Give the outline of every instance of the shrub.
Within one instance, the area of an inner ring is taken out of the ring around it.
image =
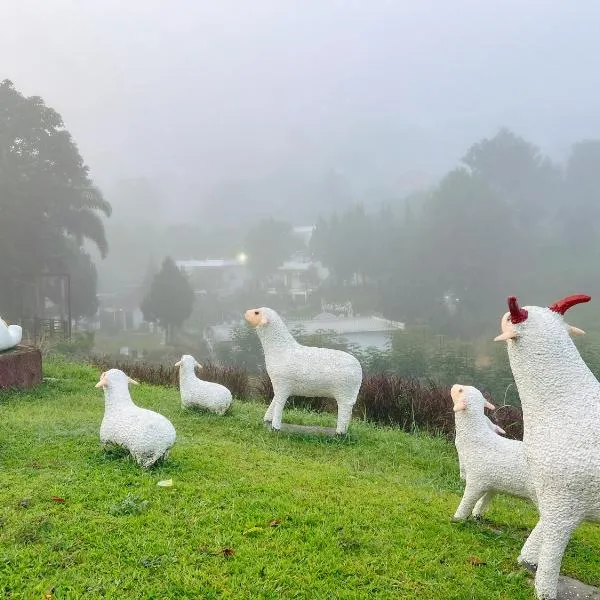
[[[136,381],[154,385],[171,386],[178,386],[178,368],[173,365],[179,359],[173,359],[169,365],[135,361],[120,361],[107,357],[96,357],[90,359],[91,364],[104,371],[114,368],[122,370]],[[243,369],[237,367],[206,363],[199,374],[201,379],[223,385],[229,389],[235,398],[246,398],[251,395],[251,389],[247,372]]]
[[[387,425],[396,425],[406,431],[412,431],[417,429],[448,436],[454,434],[454,419],[449,389],[431,382],[421,383],[416,378],[408,378],[391,375],[372,375],[364,378],[354,412],[367,420]]]

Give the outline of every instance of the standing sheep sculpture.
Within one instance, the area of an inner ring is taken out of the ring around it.
[[[167,418],[153,411],[136,406],[130,396],[128,387],[130,383],[137,385],[137,382],[131,379],[123,372],[117,369],[111,369],[101,374],[100,379],[95,387],[104,389],[105,411],[100,430],[100,440],[103,445],[114,444],[128,450],[136,462],[143,468],[148,468],[161,458],[166,458],[170,449],[175,442],[176,434],[174,427]]]
[[[338,408],[336,433],[342,435],[346,433],[352,416],[352,410],[357,398],[362,381],[362,368],[358,360],[347,352],[332,349],[303,346],[295,340],[279,315],[270,308],[263,307],[246,311],[245,318],[250,325],[255,327],[263,348],[267,371],[273,386],[274,396],[264,416],[264,421],[271,423],[272,429],[277,430],[281,428],[282,415],[285,404],[289,396],[322,397],[335,398]]]
[[[535,492],[526,463],[522,442],[501,437],[498,433],[505,433],[502,429],[492,423],[484,413],[484,408],[496,408],[485,399],[479,390],[473,387],[456,384],[451,389],[451,396],[454,406],[456,434],[455,443],[458,453],[461,477],[466,483],[464,494],[453,518],[454,521],[465,520],[471,513],[474,518],[481,517],[495,493],[504,493],[529,499],[535,502]]]
[[[180,395],[183,408],[195,407],[204,409],[217,414],[222,415],[228,410],[232,403],[232,395],[229,389],[224,386],[217,383],[210,382],[199,379],[195,373],[195,368],[203,369],[192,355],[183,355],[180,360],[175,365],[179,370]]]
[[[518,562],[536,572],[535,585],[537,597],[546,600],[555,600],[563,554],[573,532],[582,521],[600,521],[600,384],[584,362],[568,334],[579,335],[582,331],[567,324],[562,316],[571,306],[591,300],[589,296],[575,294],[544,308],[530,305],[521,309],[515,296],[508,298],[509,311],[501,319],[501,334],[494,339],[507,341],[509,361],[519,393],[523,410],[525,455],[536,493],[540,518],[521,551]]]

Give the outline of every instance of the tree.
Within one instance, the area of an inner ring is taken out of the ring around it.
[[[96,313],[98,308],[97,289],[97,273],[95,265],[89,254],[85,252],[80,248],[73,244],[71,252],[66,259],[66,268],[71,280],[71,314],[73,319],[77,320],[84,317],[93,317]]]
[[[248,266],[257,280],[262,280],[274,273],[277,268],[297,250],[301,247],[300,241],[295,237],[290,223],[269,218],[261,220],[249,230],[246,237],[245,250],[248,257]]]
[[[531,227],[543,224],[545,216],[552,216],[560,201],[562,189],[562,171],[541,153],[540,149],[504,127],[492,139],[484,139],[472,146],[461,160],[472,174],[481,178],[497,194],[504,199],[512,211],[512,215],[517,225],[530,231]]]
[[[600,215],[600,140],[586,140],[573,145],[567,164],[565,178],[566,190],[566,196],[561,208],[561,215],[570,246],[582,250],[586,250],[596,244],[595,237],[598,231],[598,219]]]
[[[174,328],[180,328],[192,313],[194,301],[194,293],[186,276],[176,265],[172,258],[168,257],[164,261],[160,270],[154,278],[149,292],[143,301],[141,307],[145,320],[158,323],[167,332],[167,340],[171,341]]]
[[[80,248],[86,239],[94,243],[104,258],[108,249],[101,215],[110,216],[111,207],[89,177],[89,172],[59,114],[45,105],[40,96],[25,97],[15,89],[11,81],[5,80],[0,85],[0,220],[2,227],[0,238],[0,282],[0,305],[8,314],[15,309],[9,296],[15,280],[23,276],[53,271],[66,271],[68,262],[72,257],[72,243]]]

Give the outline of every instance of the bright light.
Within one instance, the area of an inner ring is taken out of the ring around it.
[[[245,263],[247,260],[247,255],[243,252],[242,252],[237,255],[237,260],[242,263]]]

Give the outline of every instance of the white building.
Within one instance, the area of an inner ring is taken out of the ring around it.
[[[332,331],[348,343],[355,345],[361,348],[374,347],[380,350],[388,349],[393,331],[404,330],[404,323],[389,320],[376,316],[337,316],[330,313],[322,313],[311,319],[286,321],[288,328],[292,331],[301,329],[304,334],[310,335],[322,331]],[[245,322],[241,321],[237,323],[226,323],[206,328],[204,336],[209,348],[213,348],[215,344],[226,343],[232,343],[232,335],[236,327],[245,326]]]
[[[227,296],[243,288],[249,277],[245,256],[241,254],[238,258],[232,259],[176,260],[177,267],[183,270],[188,276],[193,289],[197,292],[208,290],[220,296]]]

